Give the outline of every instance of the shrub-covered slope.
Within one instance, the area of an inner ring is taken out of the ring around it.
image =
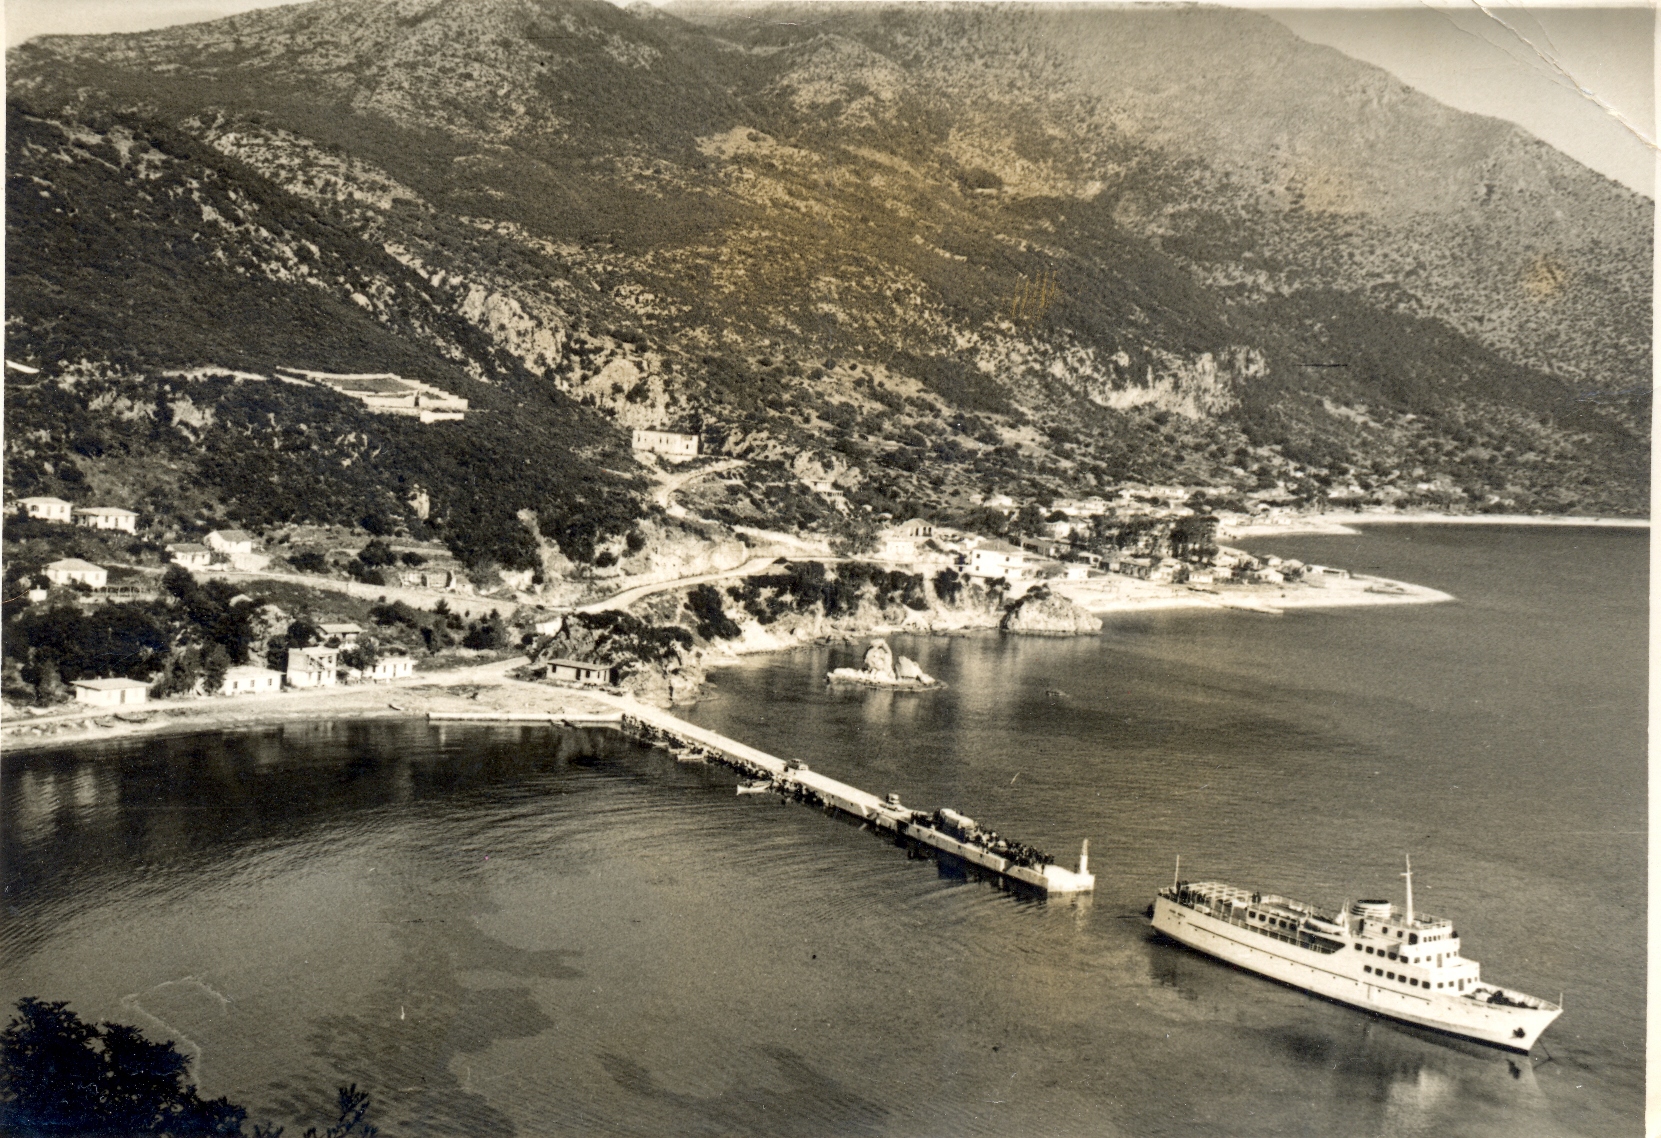
[[[43,132],[178,130],[169,146],[218,178],[148,203],[144,167],[112,158],[113,142],[12,147],[12,179],[52,179],[53,150],[97,151],[98,192],[133,197],[83,236],[43,197],[14,212],[12,236],[42,250],[10,270],[38,275],[39,300],[8,321],[8,351],[40,365],[84,357],[254,367],[280,363],[416,374],[513,413],[514,430],[564,432],[573,398],[627,425],[701,429],[710,445],[755,459],[756,480],[710,505],[738,519],[806,524],[831,508],[799,485],[805,464],[833,473],[855,510],[938,511],[991,491],[1033,498],[1098,491],[1129,478],[1323,497],[1334,486],[1459,507],[1647,511],[1649,222],[1654,207],[1501,124],[1453,112],[1247,13],[924,7],[625,10],[594,0],[335,0],[138,35],[37,41],[11,53],[11,90]],[[158,322],[126,310],[104,267],[121,263],[169,315]],[[544,530],[585,509],[550,489],[537,503]],[[1204,81],[1168,66],[1175,56],[1206,60]],[[525,441],[502,438],[491,471]]]

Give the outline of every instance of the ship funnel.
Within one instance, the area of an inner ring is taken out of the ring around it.
[[[1350,911],[1354,916],[1365,919],[1381,920],[1388,920],[1391,912],[1391,903],[1387,900],[1358,900],[1350,905]]]
[[[1089,843],[1087,838],[1082,842],[1077,871],[1079,876],[1084,876],[1088,874]]]

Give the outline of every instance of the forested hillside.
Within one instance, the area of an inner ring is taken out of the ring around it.
[[[465,556],[526,565],[532,540],[520,510],[580,562],[598,535],[626,530],[635,510],[620,427],[696,429],[711,449],[751,459],[750,478],[711,505],[728,518],[824,529],[867,511],[942,515],[994,492],[1038,502],[1144,480],[1210,487],[1219,499],[1258,493],[1468,509],[1647,513],[1651,204],[1507,126],[1445,109],[1374,71],[1243,12],[1140,12],[975,6],[620,9],[596,0],[326,0],[139,35],[39,40],[10,54],[7,356],[42,371],[11,396],[10,483],[71,496],[83,485],[141,493],[154,507],[261,524],[370,517],[441,534]],[[228,376],[280,366],[408,374],[467,397],[479,411],[460,424],[388,419],[316,389]],[[807,468],[835,477],[838,502],[803,487]],[[425,521],[408,506],[416,482],[435,502]],[[1205,82],[1170,64],[1200,51]],[[189,381],[163,373],[200,367],[228,378]]]

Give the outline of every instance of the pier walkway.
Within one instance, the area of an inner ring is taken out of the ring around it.
[[[644,742],[660,745],[694,759],[714,760],[762,783],[745,789],[773,793],[843,814],[912,848],[925,847],[1045,895],[1090,892],[1095,880],[1088,870],[1088,841],[1083,842],[1077,870],[1069,870],[1022,853],[1027,848],[1015,842],[992,843],[973,820],[948,809],[932,814],[904,807],[893,794],[886,799],[809,769],[805,764],[785,760],[627,697],[587,690],[582,696],[617,709],[614,714],[578,713],[434,713],[432,720],[535,722],[576,726],[612,726]]]

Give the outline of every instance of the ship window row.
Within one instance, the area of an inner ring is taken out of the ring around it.
[[[1434,982],[1409,977],[1364,965],[1364,971],[1375,976],[1381,976],[1388,980],[1407,983],[1411,986],[1440,989],[1451,986],[1452,982]]]

